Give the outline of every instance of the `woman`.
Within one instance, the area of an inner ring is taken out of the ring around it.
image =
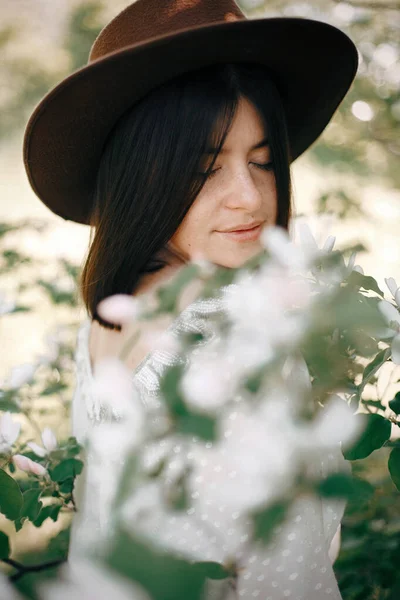
[[[81,442],[93,426],[109,417],[92,392],[92,366],[104,356],[117,355],[130,332],[128,328],[103,320],[97,312],[99,302],[110,295],[150,293],[192,259],[200,256],[228,268],[238,267],[261,251],[260,228],[277,223],[288,230],[291,213],[290,164],[319,137],[350,87],[357,70],[357,50],[347,36],[330,25],[306,19],[286,18],[247,20],[232,0],[163,0],[139,0],[120,13],[101,31],[92,48],[88,65],[64,80],[42,100],[27,125],[24,148],[25,164],[33,190],[52,211],[66,219],[91,225],[94,235],[81,279],[82,296],[89,316],[79,331],[76,355],[77,385],[73,403],[73,432]],[[345,507],[319,503],[299,506],[275,550],[257,547],[246,557],[235,554],[241,569],[223,592],[228,597],[297,598],[303,600],[340,597],[328,552]],[[101,487],[101,466],[93,460],[86,468],[88,481],[80,483],[78,499],[86,484],[89,494],[81,499],[85,520],[76,521],[72,539],[73,551],[96,539],[109,525],[107,490]],[[166,364],[171,364],[174,357],[145,344],[135,346],[127,360],[140,401],[158,412],[158,380]],[[191,302],[168,329],[212,330],[211,314],[222,309],[222,299]],[[177,532],[177,524],[158,523],[160,543],[166,543]],[[221,558],[205,534],[200,558],[217,560]],[[175,548],[190,553],[181,536]],[[246,234],[227,232],[250,227],[255,230]],[[235,522],[225,522],[234,532]],[[217,591],[210,588],[208,599]]]

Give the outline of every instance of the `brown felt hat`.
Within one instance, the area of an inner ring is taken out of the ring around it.
[[[41,201],[56,214],[67,220],[90,224],[91,207],[97,171],[104,144],[111,130],[121,115],[154,88],[174,77],[212,64],[230,62],[253,62],[268,66],[281,95],[287,119],[292,161],[301,155],[323,132],[352,84],[358,68],[358,52],[350,38],[336,27],[323,22],[297,17],[247,19],[233,0],[138,0],[121,12],[103,28],[93,44],[87,65],[68,76],[47,94],[36,107],[26,126],[23,151],[25,168],[32,188]]]

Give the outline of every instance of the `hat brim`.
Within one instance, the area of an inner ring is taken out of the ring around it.
[[[286,113],[291,150],[293,161],[315,142],[328,124],[353,82],[358,68],[358,53],[355,45],[345,33],[330,24],[298,17],[277,17],[218,23],[183,31],[122,49],[90,63],[67,77],[49,92],[36,107],[26,126],[23,148],[24,165],[31,185],[35,193],[47,207],[62,218],[90,225],[90,213],[96,175],[105,140],[120,116],[155,87],[176,76],[212,64],[230,62],[254,62],[265,65],[274,73]]]

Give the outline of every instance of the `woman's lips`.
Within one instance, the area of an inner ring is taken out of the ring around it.
[[[217,232],[225,236],[227,236],[231,239],[240,242],[249,241],[253,241],[257,240],[262,230],[262,223],[252,229],[239,231],[227,232]]]

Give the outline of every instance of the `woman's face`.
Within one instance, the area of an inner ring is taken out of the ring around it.
[[[221,233],[222,231],[235,229],[261,222],[261,228],[276,223],[277,213],[277,197],[274,170],[269,166],[261,168],[270,162],[270,150],[266,142],[266,133],[260,116],[255,107],[246,98],[241,98],[230,130],[223,147],[213,167],[213,174],[210,176],[177,230],[169,241],[168,248],[184,261],[202,257],[215,264],[230,268],[237,268],[262,251],[263,247],[259,238],[246,240],[234,234]],[[203,157],[202,172],[206,171],[212,160],[212,154]]]

